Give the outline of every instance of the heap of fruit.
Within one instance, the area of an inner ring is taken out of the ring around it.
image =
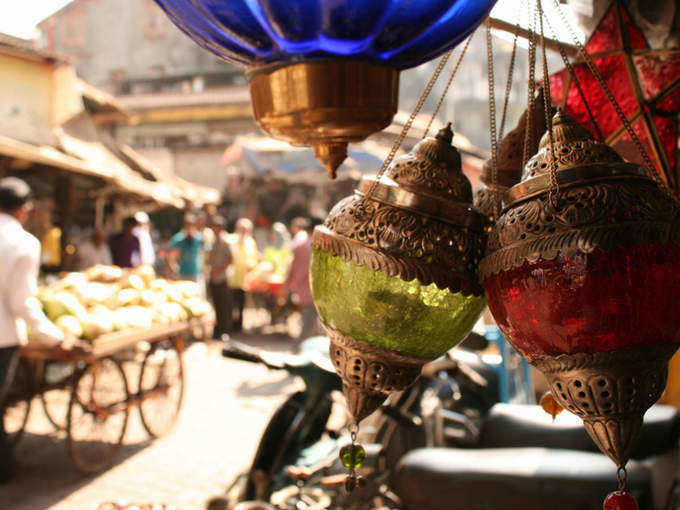
[[[277,294],[285,281],[292,261],[293,255],[290,249],[283,248],[279,249],[270,246],[265,249],[262,254],[262,260],[246,275],[245,282],[246,288],[251,292],[261,292]]]
[[[156,278],[153,268],[144,265],[128,271],[114,266],[95,266],[81,273],[69,273],[58,281],[40,289],[38,296],[46,315],[67,335],[92,341],[99,336],[116,331],[141,328],[148,329],[155,325],[165,325],[189,320],[194,317],[202,317],[212,312],[210,304],[201,298],[199,285],[190,281],[170,281]]]

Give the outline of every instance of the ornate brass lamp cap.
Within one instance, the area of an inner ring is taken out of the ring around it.
[[[453,133],[449,124],[434,137],[420,141],[410,153],[395,159],[380,180],[364,178],[355,194],[339,202],[330,213],[323,227],[317,227],[314,234],[313,246],[374,270],[381,270],[388,276],[398,276],[407,281],[416,279],[423,285],[434,283],[441,288],[447,288],[453,292],[481,295],[482,291],[476,278],[477,265],[482,254],[486,228],[485,217],[471,207],[472,193],[470,182],[462,172],[460,152],[451,145]]]
[[[553,133],[555,161],[559,193],[555,193],[550,171],[553,161],[547,132],[542,138],[538,152],[525,166],[521,182],[510,188],[505,196],[503,213],[489,235],[486,257],[481,261],[479,270],[482,281],[490,275],[540,259],[551,260],[560,255],[571,256],[579,252],[590,253],[596,249],[608,251],[617,247],[658,242],[680,241],[680,207],[666,195],[639,165],[626,162],[614,149],[599,141],[559,109],[553,120]]]
[[[399,73],[396,69],[360,61],[319,60],[278,66],[270,66],[252,69],[248,72],[249,84],[255,120],[265,132],[275,138],[287,141],[294,145],[313,146],[318,159],[327,169],[332,179],[347,155],[348,142],[358,142],[389,125],[397,110],[398,98]]]

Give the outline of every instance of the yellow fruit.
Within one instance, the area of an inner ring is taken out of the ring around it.
[[[155,272],[152,266],[148,265],[143,265],[136,267],[133,271],[134,274],[140,276],[144,281],[146,286],[149,286],[155,279]]]
[[[139,291],[143,291],[146,287],[146,283],[140,276],[136,274],[130,274],[126,281],[125,286]]]
[[[79,338],[83,336],[83,328],[79,320],[75,317],[71,315],[64,315],[55,320],[55,325],[67,336],[73,336]]]

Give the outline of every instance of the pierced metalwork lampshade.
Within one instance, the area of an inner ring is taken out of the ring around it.
[[[522,181],[507,192],[505,209],[489,236],[486,256],[480,264],[480,274],[490,309],[504,334],[515,348],[548,377],[553,396],[566,409],[580,416],[597,446],[621,467],[627,462],[647,409],[661,396],[667,375],[668,361],[680,343],[680,280],[678,276],[680,253],[680,208],[647,174],[641,166],[625,162],[613,148],[595,140],[589,132],[560,111],[553,119],[558,192],[551,183],[549,172],[552,162],[547,133],[542,139],[539,152],[525,165]]]
[[[472,194],[470,183],[462,172],[460,153],[451,144],[453,134],[449,126],[436,136],[419,142],[410,154],[395,159],[379,182],[364,178],[355,194],[337,203],[322,227],[314,231],[311,270],[312,290],[318,312],[331,340],[331,358],[341,378],[350,409],[357,422],[374,411],[391,392],[405,389],[417,378],[424,363],[443,354],[466,336],[480,315],[485,305],[476,270],[484,246],[486,225],[483,216],[471,208]]]
[[[176,25],[203,47],[228,61],[246,67],[256,120],[265,132],[294,144],[314,146],[319,160],[327,166],[331,175],[345,158],[348,142],[359,141],[389,125],[397,110],[399,71],[432,59],[458,44],[485,19],[496,0],[164,0],[156,0]]]

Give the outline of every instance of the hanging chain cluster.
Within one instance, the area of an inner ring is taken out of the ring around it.
[[[366,199],[370,198],[374,192],[380,179],[389,166],[404,140],[410,129],[414,121],[428,97],[430,93],[452,53],[454,49],[451,49],[441,58],[434,72],[420,96],[417,103],[394,143],[388,155],[385,159],[376,175],[375,179],[365,194]]]
[[[528,91],[527,102],[528,106],[527,113],[527,120],[525,132],[522,163],[522,167],[524,167],[532,155],[529,153],[533,144],[533,133],[535,94],[536,85],[535,76],[536,52],[536,38],[535,33],[536,19],[535,12],[528,8],[529,14],[528,56]]]
[[[604,142],[604,137],[598,124],[586,99],[578,77],[570,61],[563,44],[557,39],[557,33],[553,28],[548,16],[546,16],[545,21],[554,39],[557,43],[558,50],[565,66],[573,80],[578,93],[585,108],[591,123],[595,129],[598,140]]]
[[[473,32],[467,39],[465,44],[459,55],[455,65],[450,75],[442,93],[429,120],[423,135],[423,139],[427,137],[433,123],[448,93],[450,87],[470,44],[474,36],[475,32]]]
[[[501,208],[501,200],[499,194],[495,190],[498,180],[498,139],[496,119],[495,80],[493,60],[493,48],[490,21],[486,21],[486,40],[487,62],[488,85],[489,127],[491,154],[492,176],[492,183],[494,186],[494,191],[492,195],[492,200],[494,211],[494,217],[498,218]]]
[[[517,20],[513,37],[513,42],[511,55],[507,78],[506,79],[506,84],[504,96],[505,98],[502,111],[500,127],[498,137],[501,141],[503,139],[506,121],[509,98],[510,97],[516,59],[519,35],[521,27],[520,23],[521,7],[518,11]],[[521,5],[525,2],[522,0]]]
[[[549,141],[550,159],[550,166],[549,173],[551,188],[549,198],[553,207],[557,208],[557,202],[559,194],[559,181],[557,173],[557,163],[554,146],[554,139],[552,119],[550,82],[547,60],[546,44],[543,19],[544,15],[542,4],[542,0],[536,0],[537,15],[539,20],[542,57],[543,85],[544,89],[543,100],[544,98],[544,110],[547,132]]]
[[[560,17],[562,23],[568,30],[581,56],[601,88],[605,93],[609,102],[614,109],[619,119],[622,123],[629,137],[630,137],[644,161],[647,171],[651,177],[666,194],[677,202],[680,201],[677,195],[659,175],[654,169],[654,165],[645,148],[638,136],[635,132],[611,90],[595,65],[591,56],[576,35],[573,29],[559,3],[559,0],[553,0],[556,9]]]

